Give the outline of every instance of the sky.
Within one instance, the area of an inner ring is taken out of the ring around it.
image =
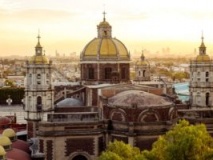
[[[27,56],[35,55],[34,48],[37,42],[38,29],[41,37],[41,43],[47,55],[55,55],[56,51],[60,54],[68,55],[75,52],[79,55],[87,43],[97,36],[97,26],[103,19],[103,11],[106,10],[106,19],[112,27],[112,36],[122,41],[126,46],[132,55],[139,53],[143,50],[149,51],[150,55],[155,55],[162,54],[164,49],[169,48],[170,54],[183,55],[193,54],[196,47],[197,51],[201,41],[202,31],[209,55],[213,54],[213,0],[123,0],[0,0],[0,56],[16,55]]]

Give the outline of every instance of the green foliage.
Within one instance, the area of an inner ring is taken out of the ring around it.
[[[0,104],[6,104],[6,101],[8,98],[9,95],[13,102],[11,103],[13,104],[19,104],[23,103],[20,101],[23,99],[24,95],[24,88],[1,88],[0,91]]]
[[[189,77],[189,73],[185,72],[175,72],[172,76],[173,81],[174,80],[178,80],[181,81],[183,79],[188,79]]]
[[[10,80],[6,79],[5,82],[5,86],[12,87],[14,87],[15,86],[13,82]]]
[[[114,142],[110,142],[108,146],[106,151],[104,152],[102,152],[101,157],[100,155],[99,160],[146,160],[140,152],[139,148],[135,147],[130,146],[132,145],[126,144],[124,142],[115,140]]]
[[[164,135],[159,137],[159,139],[155,142],[151,151],[144,151],[143,154],[148,160],[213,160],[213,139],[208,133],[206,129],[205,125],[201,124],[197,125],[189,125],[189,122],[182,120],[171,130]]]

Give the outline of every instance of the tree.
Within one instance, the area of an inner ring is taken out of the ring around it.
[[[175,127],[169,131],[164,135],[159,137],[159,139],[155,142],[151,151],[143,151],[142,154],[149,160],[213,160],[213,139],[208,133],[204,124],[192,125],[188,124],[190,123],[185,120],[181,120]]]
[[[115,140],[114,142],[110,142],[105,152],[102,152],[101,157],[100,155],[99,160],[146,160],[141,153],[138,147],[133,147],[129,144],[125,144],[124,142]]]
[[[13,82],[14,81],[12,81],[8,79],[6,79],[5,82],[5,86],[14,87],[15,86]]]

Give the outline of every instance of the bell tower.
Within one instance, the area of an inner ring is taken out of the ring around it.
[[[43,49],[41,45],[40,44],[40,36],[38,33],[38,40],[37,44],[35,48],[35,55],[30,58],[26,63],[26,72],[25,93],[24,103],[25,119],[27,120],[27,124],[28,138],[35,137],[36,135],[36,131],[38,127],[38,122],[44,119],[46,114],[51,112],[53,111],[54,103],[54,89],[52,83],[52,63],[43,53]]]
[[[104,10],[103,15],[103,21],[101,22],[100,23],[97,27],[98,34],[98,38],[111,38],[112,36],[111,35],[112,29],[111,25],[107,22],[105,17],[106,13]]]
[[[151,73],[150,74],[151,70],[150,72],[150,66],[149,62],[145,59],[145,57],[143,52],[143,50],[139,61],[136,62],[135,67],[135,81],[150,81],[150,77]]]
[[[189,85],[190,97],[190,103],[193,108],[205,108],[212,107],[213,105],[213,84],[212,86],[213,81],[213,77],[211,76],[213,73],[212,68],[213,62],[208,55],[207,53],[206,55],[206,47],[205,47],[203,35],[202,34],[201,40],[201,44],[199,48],[199,54],[196,56],[195,60],[190,61],[190,81]]]

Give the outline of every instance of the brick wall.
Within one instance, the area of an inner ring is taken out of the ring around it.
[[[71,139],[67,139],[65,142],[65,149],[66,147],[65,154],[67,156],[69,156],[71,153],[79,151],[83,151],[87,152],[91,155],[94,155],[94,139],[92,138],[69,138]]]

